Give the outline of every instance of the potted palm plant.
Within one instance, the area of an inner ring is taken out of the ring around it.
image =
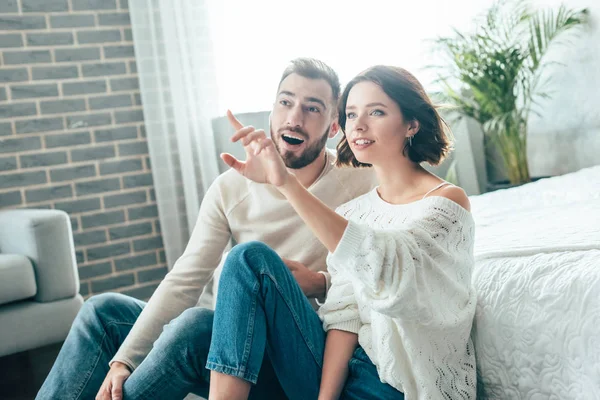
[[[497,154],[502,162],[504,171],[513,186],[531,181],[526,153],[528,120],[531,113],[540,113],[537,109],[539,98],[549,98],[550,77],[546,67],[556,63],[549,60],[545,56],[550,48],[564,41],[569,35],[564,35],[587,22],[588,9],[573,10],[561,5],[557,10],[534,10],[525,2],[509,3],[499,0],[481,17],[474,32],[462,33],[456,30],[452,36],[435,39],[436,47],[442,50],[445,63],[436,66],[444,97],[456,111],[459,117],[471,117],[480,124],[484,135],[489,160],[490,151]]]

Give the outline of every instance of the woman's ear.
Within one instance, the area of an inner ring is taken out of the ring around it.
[[[419,121],[415,119],[409,122],[408,136],[412,136],[416,135],[419,131],[420,127],[420,125]]]

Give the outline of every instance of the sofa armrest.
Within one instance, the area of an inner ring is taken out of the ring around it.
[[[57,210],[24,209],[22,210],[14,210],[0,211],[0,252],[4,253],[25,255],[32,261],[36,277],[37,287],[37,293],[34,299],[39,302],[48,302],[75,296],[79,290],[79,281],[70,220],[65,212]]]

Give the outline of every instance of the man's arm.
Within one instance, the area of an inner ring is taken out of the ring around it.
[[[338,399],[343,389],[348,373],[348,364],[358,343],[358,335],[354,333],[333,329],[328,331],[327,336],[324,357],[324,362],[319,396],[319,400],[329,400]]]
[[[197,303],[204,287],[221,261],[222,254],[231,237],[228,220],[223,205],[219,186],[216,181],[208,190],[202,202],[198,218],[190,239],[184,253],[177,261],[172,269],[158,287],[141,314],[124,342],[111,362],[118,361],[128,366],[130,370],[134,370],[150,351],[154,342],[162,332],[163,326]]]
[[[329,287],[328,283],[329,277],[329,273],[322,271],[312,271],[300,262],[281,257],[283,261],[295,278],[307,298],[316,298],[324,301]]]

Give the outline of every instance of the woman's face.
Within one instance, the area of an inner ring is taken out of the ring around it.
[[[346,106],[346,119],[345,132],[347,140],[356,159],[362,163],[371,164],[376,166],[386,164],[398,157],[404,157],[403,152],[407,135],[411,124],[405,122],[399,106],[382,90],[380,86],[372,82],[366,81],[354,85],[349,93]]]

